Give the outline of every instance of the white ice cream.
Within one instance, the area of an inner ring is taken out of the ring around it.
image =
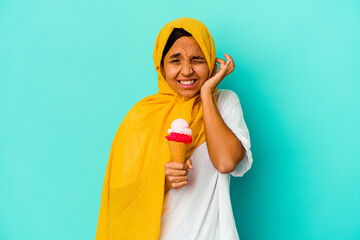
[[[189,125],[186,120],[182,119],[177,119],[173,121],[171,125],[171,129],[168,129],[168,134],[171,134],[173,132],[181,134],[192,135],[192,132],[190,128],[189,129]]]

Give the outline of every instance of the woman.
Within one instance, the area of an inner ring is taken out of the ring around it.
[[[240,103],[235,93],[228,90],[217,91],[217,85],[236,67],[230,55],[225,55],[226,61],[215,57],[215,47],[212,37],[203,23],[191,18],[179,18],[165,25],[157,37],[153,56],[158,78],[159,92],[141,100],[129,111],[120,125],[113,142],[106,172],[101,201],[96,239],[238,239],[230,202],[229,189],[229,173],[235,176],[241,176],[250,168],[252,161],[249,135],[242,114]],[[165,135],[173,120],[183,118],[188,122],[193,134],[193,140],[187,149],[186,160],[184,164],[172,162]],[[220,64],[218,72],[216,63]]]

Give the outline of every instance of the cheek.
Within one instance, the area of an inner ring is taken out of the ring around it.
[[[197,69],[195,70],[197,74],[201,79],[201,80],[205,81],[207,78],[209,74],[209,71],[207,66],[205,65],[200,65],[202,66],[198,66],[194,69]]]
[[[179,72],[179,69],[175,67],[170,67],[172,68],[167,68],[166,71],[165,76],[166,74],[166,78],[167,80],[174,79],[176,77]]]

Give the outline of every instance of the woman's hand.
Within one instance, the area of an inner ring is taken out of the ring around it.
[[[226,58],[227,62],[225,60],[218,58],[216,58],[215,63],[214,69],[210,78],[209,79],[205,81],[201,88],[200,93],[213,93],[214,90],[223,79],[234,70],[235,66],[233,59],[230,55],[226,54],[224,54],[225,58]],[[217,72],[217,65],[216,63],[219,63],[219,69]]]
[[[171,161],[165,164],[165,191],[166,193],[169,189],[174,188],[175,189],[180,188],[188,184],[188,178],[187,173],[188,175],[188,169],[193,169],[192,161],[188,158],[185,163],[175,162]]]

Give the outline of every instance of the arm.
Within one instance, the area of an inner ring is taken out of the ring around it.
[[[235,169],[238,164],[243,158],[245,154],[245,150],[242,144],[236,136],[231,130],[225,123],[222,118],[217,108],[211,92],[203,92],[201,96],[202,101],[203,105],[203,114],[205,129],[206,141],[209,154],[212,163],[217,170],[222,173],[229,173],[235,170]]]
[[[210,158],[215,168],[222,173],[229,173],[234,171],[239,162],[244,158],[245,150],[242,144],[236,136],[224,122],[216,106],[215,101],[213,98],[213,92],[216,87],[224,78],[227,75],[233,71],[235,67],[233,60],[229,55],[225,54],[227,61],[217,58],[216,60],[220,65],[220,70],[216,73],[217,64],[215,67],[211,78],[206,81],[202,86],[200,94],[203,106],[203,114],[205,129],[206,140]]]

